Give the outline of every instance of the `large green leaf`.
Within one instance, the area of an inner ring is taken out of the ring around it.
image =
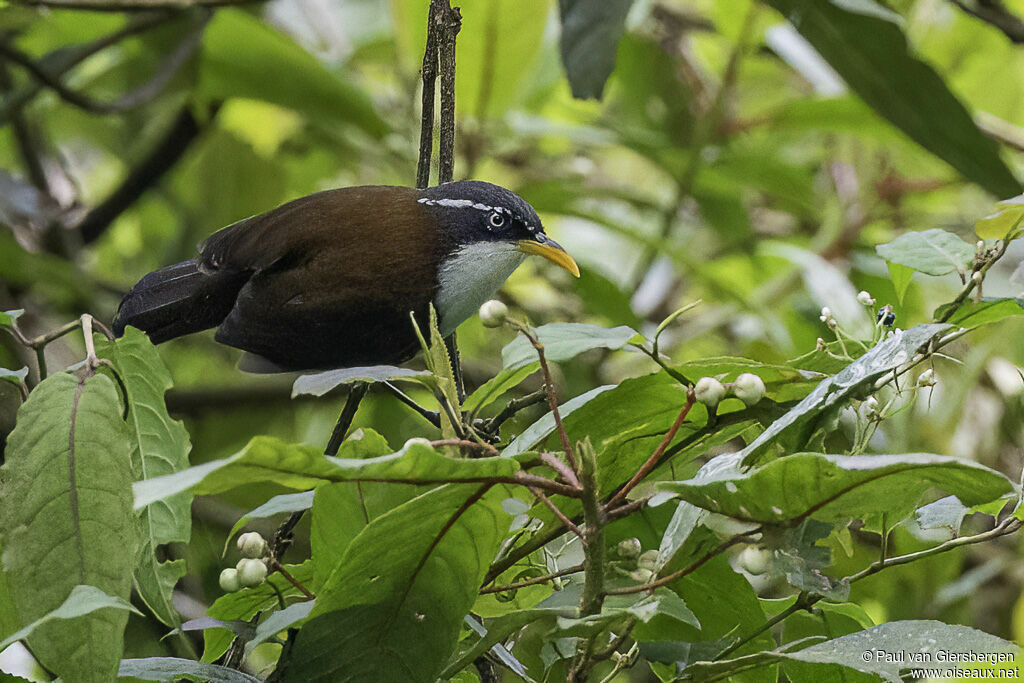
[[[982,656],[986,661],[1011,663],[1020,650],[1015,644],[966,626],[945,624],[935,621],[895,621],[814,645],[794,652],[775,650],[761,653],[744,661],[744,667],[791,661],[817,665],[814,670],[818,680],[844,680],[851,670],[871,674],[893,683],[901,682],[900,672],[915,668],[924,668],[944,670],[958,668],[956,662],[977,663]],[[691,665],[689,673],[699,679],[731,671],[736,665],[735,661],[725,660],[716,662],[702,662]]]
[[[167,681],[178,680],[187,676],[210,683],[259,683],[260,679],[240,671],[226,667],[182,658],[168,657],[147,657],[149,658],[127,659],[121,660],[118,673],[118,677],[149,681]]]
[[[774,422],[742,451],[745,466],[753,464],[767,445],[781,438],[784,447],[799,449],[804,445],[821,418],[858,390],[912,359],[916,353],[938,334],[951,326],[943,324],[923,324],[897,333],[883,341],[832,377],[824,380],[806,397],[783,416]]]
[[[472,485],[449,485],[430,491],[370,522],[349,545],[339,564],[318,595],[317,606],[296,639],[291,664],[285,672],[285,681],[380,681],[384,680],[433,681],[457,643],[461,622],[472,605],[483,577],[511,520],[500,505],[507,491]]]
[[[328,124],[341,122],[354,124],[370,135],[381,138],[389,128],[376,113],[370,100],[365,93],[338,73],[332,73],[319,61],[291,40],[253,15],[238,9],[224,9],[216,13],[204,32],[200,68],[199,90],[207,99],[219,101],[232,97],[258,99],[294,109],[313,120]]]
[[[578,98],[600,98],[606,81],[614,67],[618,42],[623,34],[626,16],[634,0],[606,0],[602,3],[588,0],[559,0],[559,5],[562,27],[560,50],[573,95]]]
[[[420,370],[414,370],[392,366],[383,365],[377,366],[338,369],[309,375],[302,375],[295,380],[292,392],[292,397],[303,395],[321,396],[340,386],[357,382],[377,382],[403,380],[418,381],[422,383],[431,379],[431,373]]]
[[[0,641],[0,652],[16,642],[28,638],[36,628],[47,622],[58,619],[67,620],[87,615],[97,610],[110,608],[134,612],[141,615],[130,603],[121,598],[109,595],[90,585],[76,585],[60,606],[38,618],[21,629]]]
[[[3,567],[21,624],[28,624],[58,607],[77,584],[90,585],[112,596],[127,600],[131,592],[132,572],[138,545],[137,520],[131,509],[131,448],[128,430],[121,417],[122,405],[117,388],[109,377],[98,375],[84,379],[62,372],[39,384],[19,411],[17,425],[10,435],[2,470],[3,493],[0,497],[0,528],[5,531]],[[122,650],[123,630],[128,617],[124,611],[104,610],[74,620],[49,622],[36,629],[28,643],[45,666],[69,681],[110,681],[115,675]]]
[[[1024,298],[1011,298],[986,297],[976,301],[968,301],[961,304],[947,321],[951,324],[970,329],[997,322],[1009,317],[1018,316],[1024,314]],[[935,312],[936,317],[942,316],[950,306],[945,305],[938,308]]]
[[[128,328],[123,336],[115,342],[97,339],[97,351],[100,356],[111,361],[124,385],[128,403],[128,423],[132,438],[132,464],[138,480],[146,480],[184,470],[188,467],[189,437],[182,423],[170,418],[164,400],[165,391],[173,385],[168,372],[152,344],[142,332],[134,328]],[[191,509],[192,495],[187,491],[146,507],[141,513],[141,541],[134,574],[139,594],[158,619],[170,626],[176,626],[181,620],[170,599],[175,585],[186,572],[185,560],[161,561],[157,555],[159,546],[175,542],[188,543],[191,533]]]
[[[853,456],[801,453],[777,459],[759,468],[743,471],[738,453],[720,456],[712,460],[691,480],[679,482],[659,482],[658,487],[675,493],[695,506],[742,520],[759,523],[780,523],[810,516],[827,521],[860,518],[873,514],[889,513],[896,519],[911,513],[923,492],[935,487],[957,496],[967,506],[991,501],[1013,489],[1013,484],[1002,474],[972,461],[927,454]]]
[[[191,488],[197,495],[223,492],[244,484],[269,481],[294,489],[311,489],[328,482],[353,481],[390,481],[427,484],[454,481],[477,481],[489,477],[511,477],[518,469],[518,464],[510,458],[459,459],[446,457],[426,443],[411,441],[397,452],[375,457],[358,457],[366,451],[361,439],[350,438],[343,442],[339,454],[357,457],[330,457],[323,455],[318,448],[304,444],[291,444],[276,438],[262,436],[253,438],[243,450],[235,455],[152,480],[137,482],[134,486],[136,508],[141,508]]]
[[[975,225],[975,233],[982,239],[1005,239],[1019,234],[1020,225],[1024,217],[1024,195],[1018,195],[998,202],[993,213],[977,221]]]
[[[929,229],[921,231],[904,233],[891,242],[876,246],[876,253],[888,262],[905,266],[930,275],[939,276],[954,272],[965,273],[973,260],[976,248],[956,235],[940,229]]]
[[[610,329],[594,325],[575,323],[550,323],[535,330],[539,342],[543,344],[546,360],[553,362],[568,360],[586,351],[599,348],[610,349],[620,349],[632,342],[638,342],[644,340],[639,334],[630,328],[623,326]],[[537,360],[537,352],[526,338],[520,335],[504,347],[502,353],[504,370],[511,371],[527,366]]]
[[[1000,158],[998,145],[978,129],[970,114],[932,68],[911,54],[896,15],[869,0],[765,0],[783,14],[866,103],[923,147],[955,168],[967,178],[1000,198],[1020,193],[1020,185]]]

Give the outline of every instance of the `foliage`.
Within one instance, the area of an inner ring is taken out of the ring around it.
[[[494,180],[519,192],[582,265],[578,282],[530,261],[500,294],[513,312],[497,330],[471,319],[459,329],[465,397],[434,319],[419,331],[424,353],[407,367],[347,368],[293,378],[243,377],[231,367],[235,354],[200,334],[156,348],[134,328],[115,341],[102,334],[122,292],[146,272],[193,256],[195,243],[225,224],[332,185],[411,183],[421,120],[416,97],[427,16],[426,0],[355,0],[299,10],[299,3],[247,8],[157,1],[167,12],[131,12],[118,0],[103,12],[83,11],[86,0],[61,0],[73,8],[0,7],[0,343],[0,650],[22,641],[40,666],[21,675],[69,680],[570,680],[898,681],[917,668],[1010,668],[1024,634],[1018,558],[1024,385],[1021,155],[1018,23],[1002,4],[900,2],[699,0],[630,2],[464,0],[458,45],[456,175]],[[344,392],[356,392],[373,385],[334,456],[323,455]],[[269,576],[247,588],[217,579],[241,554]],[[267,535],[265,552],[232,542],[244,528]]]

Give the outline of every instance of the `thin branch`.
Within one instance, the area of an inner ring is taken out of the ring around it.
[[[545,495],[539,490],[534,487],[527,487],[529,491],[551,510],[562,523],[567,528],[583,541],[585,536],[578,526],[574,523]]]
[[[744,541],[751,536],[762,532],[762,526],[755,529],[734,535],[696,561],[684,568],[653,581],[640,585],[608,589],[605,594],[610,595],[615,594],[619,595],[630,594],[648,591],[671,583],[695,571],[712,559],[734,545]]]
[[[432,0],[429,6],[425,51],[421,70],[422,84],[421,107],[421,127],[416,182],[416,188],[424,189],[429,186],[431,161],[433,148],[434,108],[438,65],[437,32],[435,28],[439,2]]]
[[[569,575],[578,573],[584,571],[584,566],[580,564],[569,568],[545,575],[524,580],[510,584],[484,587],[480,589],[479,593],[484,594],[499,593],[506,592],[534,585],[545,583],[549,581]]]
[[[547,452],[542,452],[539,457],[541,462],[555,470],[566,483],[578,489],[583,488],[575,473],[563,462],[556,457],[553,453]]]
[[[204,17],[197,27],[187,33],[185,37],[163,60],[157,68],[152,78],[133,91],[125,94],[113,101],[107,102],[96,99],[66,86],[59,77],[52,74],[34,59],[18,50],[8,43],[0,42],[0,56],[10,62],[21,66],[38,81],[53,91],[64,101],[85,111],[96,114],[111,114],[120,113],[138,107],[156,97],[166,86],[181,67],[194,53],[199,45],[202,28],[210,17]]]
[[[45,70],[52,78],[58,78],[91,56],[129,37],[146,31],[176,18],[178,15],[172,12],[147,12],[134,17],[118,30],[90,42],[75,46],[66,46],[43,57],[37,62],[41,65],[46,64]],[[0,105],[0,121],[5,120],[21,109],[45,88],[38,81],[21,88]]]
[[[352,384],[343,407],[324,452],[327,456],[335,456],[345,438],[361,402],[370,387],[368,382],[357,382]]]
[[[525,336],[537,352],[549,406],[554,420],[556,429],[558,433],[569,465],[575,471],[579,471],[566,431],[559,412],[557,399],[551,374],[544,351],[544,346],[526,324],[512,323],[516,328]]]
[[[881,571],[889,567],[905,564],[921,559],[946,552],[953,549],[983,542],[1017,532],[1024,524],[1020,520],[1010,516],[988,531],[965,537],[957,538],[924,550],[895,557],[883,558],[860,571],[841,580],[851,584]],[[723,659],[788,617],[797,612],[808,609],[821,600],[824,596],[801,593],[796,602],[791,606],[763,624],[757,629],[715,657],[715,662]]]
[[[453,181],[454,163],[455,116],[456,38],[461,28],[461,14],[459,8],[451,8],[448,0],[434,0],[440,6],[436,18],[440,25],[438,45],[438,58],[440,74],[440,99],[441,109],[439,119],[439,160],[438,177],[439,185]]]
[[[633,476],[606,504],[606,508],[617,504],[644,479],[656,465],[674,438],[695,402],[695,393],[691,386],[687,391],[687,400],[676,419],[663,439],[648,459],[637,471]]]
[[[300,582],[284,568],[276,558],[271,558],[270,562],[272,571],[276,571],[282,575],[285,579],[301,592],[302,592],[304,596],[311,600],[315,599],[316,596],[312,593]]]
[[[412,409],[436,428],[440,430],[441,424],[440,413],[436,411],[431,411],[421,406],[413,399],[391,382],[385,381],[381,383],[397,398],[403,403]]]
[[[1008,10],[1000,0],[949,0],[964,12],[998,29],[1012,42],[1018,44],[1024,43],[1024,21]]]
[[[182,108],[168,132],[156,147],[140,164],[130,171],[124,181],[107,199],[87,213],[76,227],[83,244],[90,244],[102,236],[113,221],[138,200],[149,188],[157,183],[181,158],[203,130],[188,106]]]
[[[496,434],[503,423],[512,417],[518,412],[528,407],[544,402],[546,398],[546,394],[544,390],[539,390],[520,398],[511,399],[499,413],[485,422],[482,430],[490,434]]]
[[[451,446],[470,449],[474,450],[483,451],[492,456],[499,456],[500,452],[497,448],[490,444],[477,442],[464,439],[442,439],[429,442],[431,446],[436,447]]]

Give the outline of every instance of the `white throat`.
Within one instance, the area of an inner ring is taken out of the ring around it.
[[[475,242],[460,248],[441,264],[438,275],[439,287],[435,296],[434,305],[438,312],[440,333],[444,336],[451,334],[460,324],[474,314],[483,303],[494,296],[506,280],[527,256],[511,242]]]

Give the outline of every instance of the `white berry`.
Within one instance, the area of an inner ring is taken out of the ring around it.
[[[766,389],[763,381],[759,376],[749,373],[744,373],[739,375],[733,384],[733,393],[735,397],[740,399],[748,407],[757,403],[764,397]]]
[[[219,584],[221,589],[228,593],[236,592],[241,589],[241,584],[238,573],[237,568],[227,568],[222,571],[219,577]]]
[[[250,558],[259,558],[264,556],[268,550],[268,546],[266,540],[257,532],[249,532],[239,536],[237,540],[237,546],[243,557]]]
[[[694,395],[697,401],[711,408],[715,407],[724,398],[726,391],[724,386],[717,379],[710,377],[703,377],[697,381],[694,390]]]
[[[497,328],[504,324],[507,318],[508,313],[508,309],[506,305],[500,301],[492,299],[485,302],[479,307],[479,316],[483,325],[489,328]]]
[[[260,585],[266,578],[268,572],[266,565],[262,560],[248,558],[244,558],[237,563],[236,567],[239,581],[243,587],[253,588]]]

